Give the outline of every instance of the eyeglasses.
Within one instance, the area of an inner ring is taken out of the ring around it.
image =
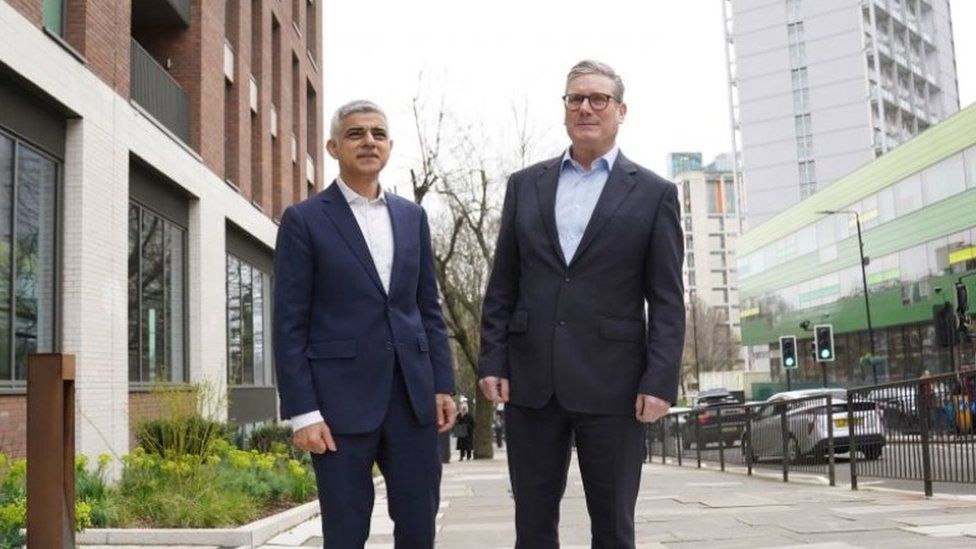
[[[594,93],[589,95],[573,94],[564,95],[562,98],[567,109],[575,111],[580,109],[585,99],[588,100],[590,107],[594,110],[599,111],[605,109],[609,104],[611,100],[617,100],[614,96],[608,94],[598,93]]]

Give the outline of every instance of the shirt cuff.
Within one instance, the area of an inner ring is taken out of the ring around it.
[[[312,410],[314,411],[293,416],[290,420],[293,431],[294,433],[301,429],[319,422],[324,422],[324,419],[319,410]]]

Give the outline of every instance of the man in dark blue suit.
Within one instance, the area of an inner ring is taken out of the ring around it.
[[[642,465],[644,424],[658,420],[676,398],[685,319],[682,283],[683,243],[676,186],[623,156],[614,142],[627,111],[622,80],[607,64],[584,60],[568,73],[565,98],[565,124],[572,146],[562,155],[513,174],[508,183],[493,266],[483,306],[479,384],[488,398],[505,404],[509,468],[516,510],[517,549],[557,549],[559,509],[570,461],[571,439],[575,441],[591,524],[592,548],[634,548],[634,515]]]
[[[396,547],[414,549],[433,548],[441,471],[436,435],[450,429],[455,419],[454,376],[445,324],[441,315],[427,217],[422,207],[381,189],[378,176],[388,160],[392,147],[386,117],[376,104],[357,100],[338,109],[333,119],[327,150],[339,163],[339,178],[324,191],[286,209],[281,219],[275,254],[275,352],[282,417],[292,419],[295,445],[312,453],[323,519],[324,546],[330,549],[362,548],[368,537],[374,497],[371,469],[375,461],[385,478]]]

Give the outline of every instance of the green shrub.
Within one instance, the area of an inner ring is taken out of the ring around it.
[[[227,424],[194,416],[149,420],[138,424],[135,434],[139,445],[147,451],[161,456],[172,455],[178,456],[189,455],[205,456],[211,453],[213,445],[218,439],[227,439],[233,436],[234,428]]]
[[[6,456],[0,453],[0,549],[18,548],[24,545],[25,539],[22,531],[26,526],[27,503],[26,494],[26,477],[27,461],[22,459],[12,461]],[[75,509],[77,532],[93,525],[93,505],[76,496]],[[97,493],[98,489],[93,486],[98,483],[86,477],[83,482],[90,482],[90,484],[79,486],[76,481],[76,495],[82,491]],[[83,456],[77,456],[75,464],[77,473],[80,467],[83,471],[87,461]],[[104,473],[104,465],[100,473]],[[101,481],[102,489],[105,481]]]
[[[278,423],[261,426],[252,431],[248,439],[247,449],[254,449],[262,453],[287,453],[291,458],[296,459],[304,463],[310,463],[310,456],[307,452],[297,447],[291,443],[293,432],[290,426]]]

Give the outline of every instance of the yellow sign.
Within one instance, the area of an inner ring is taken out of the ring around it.
[[[970,247],[957,250],[949,254],[949,264],[951,265],[976,259],[976,247]]]

